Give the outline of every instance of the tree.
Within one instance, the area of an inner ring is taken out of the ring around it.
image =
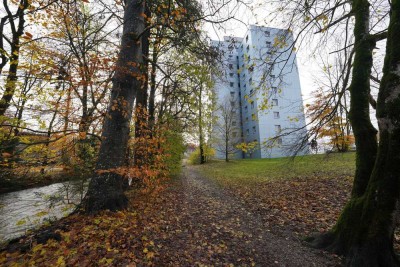
[[[308,32],[321,33],[324,37],[320,39],[319,48],[329,46],[328,40],[339,31],[343,33],[340,51],[344,50],[351,51],[346,61],[347,66],[346,71],[341,74],[351,83],[347,88],[347,81],[338,95],[343,95],[344,90],[350,90],[350,108],[349,117],[355,138],[356,146],[356,170],[351,198],[342,213],[337,223],[329,233],[314,240],[314,245],[346,255],[347,266],[398,266],[399,263],[393,252],[393,233],[395,225],[397,212],[395,207],[399,199],[398,164],[393,164],[393,160],[398,160],[397,152],[400,144],[392,138],[398,138],[398,126],[395,122],[398,118],[398,98],[399,94],[394,92],[394,84],[398,83],[398,51],[394,52],[394,46],[399,37],[394,33],[399,31],[399,1],[394,1],[385,6],[383,2],[374,2],[366,0],[355,0],[353,1],[283,1],[280,10],[291,10],[289,17],[289,27],[299,26],[300,32],[299,43],[304,42],[303,36]],[[373,66],[374,52],[377,42],[388,38],[387,43],[383,78],[379,89],[378,104],[376,105],[380,139],[378,151],[377,132],[370,120],[370,106],[375,107],[375,101],[371,101],[371,81],[376,79],[371,75]],[[389,28],[387,32],[385,16],[390,18]],[[351,37],[352,32],[354,36],[354,43]]]
[[[322,139],[329,138],[329,144],[333,150],[340,152],[345,152],[349,150],[351,145],[354,143],[354,138],[351,132],[351,128],[349,120],[347,119],[348,113],[346,108],[346,104],[337,106],[333,93],[324,91],[321,87],[312,93],[314,103],[307,105],[307,114],[312,121],[316,121],[321,124],[318,128],[318,133],[317,137]]]
[[[111,30],[107,29],[109,24],[114,22],[116,14],[104,15],[107,9],[99,5],[93,6],[93,4],[85,3],[78,1],[61,1],[48,9],[48,14],[51,14],[51,23],[46,22],[53,45],[50,49],[57,51],[66,65],[64,69],[68,73],[67,82],[75,97],[72,104],[80,114],[75,122],[82,139],[85,139],[94,121],[100,117],[103,111],[104,101],[110,86],[115,61],[115,49],[118,45],[114,45]]]
[[[370,26],[370,3],[365,0],[356,0],[351,2],[352,12],[337,21],[341,21],[348,17],[354,16],[354,34],[355,40],[353,49],[354,57],[352,64],[351,82],[349,87],[350,95],[350,112],[349,116],[354,133],[357,151],[356,171],[351,198],[331,232],[314,240],[314,245],[328,249],[346,255],[348,266],[397,266],[398,262],[393,251],[393,234],[395,222],[396,206],[398,199],[398,175],[393,174],[399,171],[392,163],[394,150],[398,150],[398,142],[391,143],[391,149],[388,144],[398,133],[394,123],[396,119],[394,103],[398,101],[398,95],[393,96],[394,83],[398,82],[398,76],[394,70],[398,63],[398,53],[394,52],[394,44],[397,40],[394,32],[398,31],[399,17],[399,2],[393,2],[391,6],[390,23],[389,30],[372,34]],[[373,52],[377,41],[384,39],[388,36],[383,80],[380,87],[377,111],[380,133],[379,152],[377,143],[376,132],[369,118],[369,106],[371,102],[370,86],[371,72],[373,64]],[[335,19],[332,23],[325,23],[324,31],[336,23]]]
[[[20,61],[20,52],[24,40],[28,42],[32,40],[33,37],[31,33],[25,31],[27,15],[46,8],[50,5],[54,3],[54,0],[48,1],[40,1],[39,3],[29,0],[11,1],[12,3],[6,0],[3,1],[3,3],[5,14],[0,20],[0,56],[1,60],[0,65],[0,74],[2,74],[3,68],[9,63],[9,68],[5,84],[5,89],[0,100],[0,116],[4,116],[6,111],[10,105],[16,89],[16,83],[18,79],[17,73]],[[5,28],[8,24],[10,28],[8,32]]]
[[[337,224],[331,233],[318,240],[320,246],[322,239],[325,246],[343,250],[347,252],[347,262],[349,266],[398,266],[399,262],[393,250],[393,234],[397,223],[398,203],[400,195],[399,186],[399,178],[400,168],[398,164],[400,157],[400,128],[398,123],[400,116],[399,112],[400,96],[398,86],[400,82],[400,73],[398,72],[400,64],[400,53],[397,48],[399,38],[398,33],[400,29],[400,1],[396,0],[392,2],[385,58],[382,81],[379,90],[377,105],[377,115],[379,126],[379,147],[371,171],[357,187],[353,188],[352,198],[345,208]],[[353,108],[358,108],[358,102],[353,102]],[[365,13],[369,6],[364,2]],[[357,29],[362,31],[362,25]]]
[[[123,176],[115,172],[118,168],[124,166],[129,137],[131,119],[133,110],[133,106],[136,94],[142,85],[143,74],[140,68],[143,61],[141,35],[144,30],[144,17],[143,17],[145,1],[135,0],[127,0],[124,13],[124,21],[121,46],[115,72],[113,79],[113,85],[109,104],[102,132],[102,142],[100,148],[99,156],[96,165],[96,172],[89,185],[88,191],[83,203],[83,207],[87,213],[95,213],[103,209],[115,210],[124,209],[127,204],[127,199],[124,193],[123,184]]]
[[[228,162],[230,157],[231,156],[238,152],[237,145],[241,141],[240,137],[241,133],[238,122],[240,121],[240,114],[238,114],[239,108],[237,105],[237,100],[231,97],[227,97],[219,105],[214,115],[216,116],[215,130],[214,137],[216,145],[216,150],[221,153],[225,154],[225,161]]]
[[[348,262],[350,266],[398,266],[399,262],[396,257],[393,250],[393,234],[397,220],[397,204],[399,200],[399,177],[400,169],[397,163],[400,159],[399,155],[400,145],[400,128],[397,122],[400,118],[399,111],[400,97],[398,86],[400,82],[400,75],[398,71],[400,63],[400,54],[396,46],[399,39],[398,33],[400,29],[400,1],[392,1],[391,11],[382,81],[379,90],[377,105],[377,115],[379,126],[379,146],[372,169],[365,181],[353,189],[352,199],[345,209],[334,230],[334,234],[337,242],[349,249]],[[357,102],[353,102],[353,108],[360,108]],[[369,6],[364,2],[365,13]]]
[[[17,10],[13,14],[9,6],[8,1],[3,1],[4,7],[6,11],[6,15],[1,19],[0,26],[1,39],[0,46],[0,52],[2,61],[0,64],[0,74],[3,68],[9,60],[10,64],[7,79],[6,78],[5,90],[1,98],[0,103],[0,116],[3,116],[10,105],[10,103],[15,91],[17,78],[17,73],[19,62],[19,56],[21,44],[21,38],[24,33],[25,25],[25,18],[26,12],[30,5],[30,1],[26,0],[21,0],[18,4]],[[7,38],[4,29],[7,21],[11,28],[11,39]],[[10,46],[10,50],[9,53],[6,52],[4,44],[4,40],[8,42]],[[26,37],[30,38],[33,36],[29,35]]]

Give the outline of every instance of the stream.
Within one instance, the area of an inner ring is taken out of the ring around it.
[[[80,202],[83,197],[87,187],[87,181],[71,181],[69,182],[57,183],[47,186],[0,194],[0,243],[19,237],[27,233],[27,231],[37,228],[40,226],[68,215]]]

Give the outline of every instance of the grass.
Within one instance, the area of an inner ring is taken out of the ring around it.
[[[223,161],[215,161],[200,167],[201,171],[206,175],[220,182],[239,183],[245,183],[247,184],[265,182],[284,179],[315,177],[328,177],[332,176],[339,177],[353,177],[355,169],[355,153],[351,152],[347,153],[337,153],[318,155],[312,155],[302,156],[294,158],[258,159],[248,159],[231,161],[227,163]]]
[[[243,205],[250,211],[261,216],[262,220],[276,233],[285,234],[290,233],[297,238],[303,238],[317,232],[322,233],[330,230],[335,224],[350,194],[355,167],[355,153],[334,153],[321,155],[310,155],[293,158],[236,160],[228,163],[221,161],[212,162],[198,168],[203,174],[212,179],[225,190],[240,200]]]

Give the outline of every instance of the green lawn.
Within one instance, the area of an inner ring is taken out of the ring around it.
[[[314,177],[328,177],[337,176],[349,177],[353,176],[355,169],[355,153],[351,152],[349,153],[334,153],[330,154],[299,156],[294,159],[290,158],[264,159],[255,159],[237,160],[229,162],[219,161],[212,162],[200,167],[201,171],[220,182],[243,183],[263,182],[282,179]]]

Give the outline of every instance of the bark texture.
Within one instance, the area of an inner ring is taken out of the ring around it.
[[[101,210],[109,209],[113,211],[126,208],[127,203],[127,199],[124,194],[123,181],[123,177],[114,171],[124,166],[126,153],[128,142],[134,101],[137,93],[141,86],[142,73],[140,67],[143,61],[140,37],[144,29],[144,19],[142,15],[144,12],[145,1],[137,0],[126,1],[126,5],[124,15],[124,23],[121,47],[113,82],[110,102],[104,124],[102,134],[102,141],[96,167],[96,173],[90,182],[88,192],[82,205],[87,213],[95,213]]]

